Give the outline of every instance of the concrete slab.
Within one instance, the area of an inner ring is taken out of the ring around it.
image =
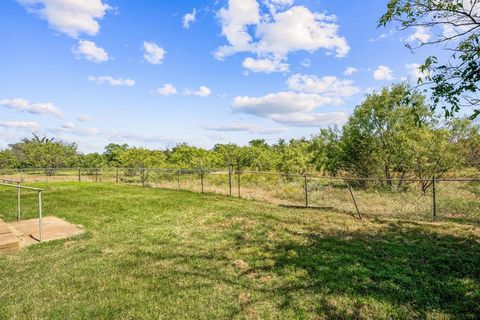
[[[85,231],[80,227],[72,224],[62,219],[55,217],[49,216],[43,218],[43,242],[48,241],[69,238],[69,237],[83,233]],[[23,247],[39,243],[38,241],[39,237],[39,226],[38,219],[23,220],[25,221],[7,223],[8,225],[16,235],[20,242],[20,247]]]

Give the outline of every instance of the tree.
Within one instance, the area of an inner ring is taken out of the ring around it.
[[[0,169],[5,169],[9,168],[9,169],[17,167],[18,164],[15,158],[10,150],[1,150],[0,153]]]
[[[311,171],[312,167],[311,163],[312,155],[310,148],[310,142],[304,138],[296,140],[294,139],[290,140],[288,144],[282,142],[278,144],[275,148],[279,155],[279,159],[277,167],[277,170],[284,173],[293,173],[302,174]]]
[[[78,167],[88,169],[88,174],[94,174],[97,168],[101,168],[101,167],[105,166],[106,162],[104,156],[98,153],[92,153],[88,154],[80,154],[78,157]]]
[[[312,153],[311,164],[314,166],[315,170],[321,173],[327,172],[335,176],[341,168],[340,167],[341,152],[342,152],[340,141],[341,141],[342,133],[339,128],[335,126],[335,128],[321,129],[319,134],[313,137],[309,149]]]
[[[475,118],[480,112],[478,108],[480,101],[478,94],[480,77],[480,5],[477,0],[388,0],[387,11],[379,20],[379,26],[384,26],[395,21],[401,24],[403,29],[423,28],[423,30],[433,31],[440,30],[440,34],[428,39],[418,39],[418,46],[406,45],[412,50],[424,46],[441,44],[449,53],[449,58],[442,62],[435,56],[429,56],[419,70],[425,75],[425,80],[419,79],[419,83],[430,86],[433,104],[432,109],[436,108],[440,103],[447,117],[459,112],[462,107],[474,107],[470,118]]]
[[[120,166],[120,154],[129,148],[128,144],[124,144],[122,145],[111,143],[105,147],[105,150],[103,154],[107,163],[109,166],[118,167]]]
[[[398,84],[369,95],[362,104],[356,107],[353,114],[345,126],[341,140],[341,161],[344,170],[361,178],[375,178],[382,182],[389,187],[402,187],[406,179],[412,176],[421,179],[430,179],[434,176],[440,177],[456,166],[461,158],[461,153],[457,142],[463,139],[471,124],[465,120],[460,120],[441,122],[425,103],[425,97],[417,93],[410,95],[410,87],[404,84]],[[421,186],[424,191],[430,186],[428,181]],[[397,180],[396,185],[392,179]]]
[[[119,155],[119,161],[122,167],[135,169],[154,168],[161,168],[165,166],[166,162],[166,158],[165,154],[161,151],[157,150],[151,150],[143,148],[132,147],[123,151]]]
[[[18,143],[10,145],[11,151],[16,160],[21,168],[31,167],[42,168],[46,168],[46,175],[53,175],[57,168],[70,167],[76,164],[77,160],[77,145],[74,143],[68,143],[52,138],[40,137],[36,135],[32,138],[26,138]]]

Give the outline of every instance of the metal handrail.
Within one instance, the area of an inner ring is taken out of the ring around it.
[[[13,183],[20,184],[23,182],[19,180],[17,180],[4,178],[0,178],[0,182],[1,181],[5,183]]]
[[[35,191],[38,193],[38,199],[39,221],[39,242],[43,242],[43,233],[42,210],[42,191],[44,191],[44,189],[37,188],[25,186],[20,185],[21,181],[15,185],[16,184],[2,183],[0,181],[0,186],[15,188],[17,189],[17,220],[20,221],[21,219],[21,191],[22,189],[26,190]]]

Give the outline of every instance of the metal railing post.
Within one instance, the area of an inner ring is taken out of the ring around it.
[[[204,170],[202,166],[200,174],[201,182],[201,193],[204,193]]]
[[[145,187],[145,170],[143,167],[141,170],[141,174],[142,186]]]
[[[433,218],[435,221],[436,217],[437,210],[436,205],[436,178],[437,177],[433,176],[432,181],[432,208]]]
[[[17,220],[20,221],[21,219],[21,190],[18,186],[17,188]]]
[[[95,169],[95,182],[98,182],[98,169]]]
[[[78,181],[81,182],[81,170],[82,169],[78,168]]]
[[[42,215],[42,193],[40,190],[38,193],[38,199],[39,217],[39,239],[41,243],[43,240],[43,232]]]
[[[116,181],[117,185],[119,181],[119,170],[120,169],[116,168]]]

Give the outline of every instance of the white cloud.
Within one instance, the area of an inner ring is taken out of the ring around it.
[[[294,6],[277,13],[277,9],[292,5],[294,1],[270,1],[266,4],[271,8],[269,13],[261,13],[259,3],[255,0],[229,0],[227,7],[220,10],[219,15],[222,28],[222,34],[226,37],[228,44],[217,49],[215,53],[216,58],[222,59],[239,52],[250,52],[256,54],[259,59],[269,58],[271,60],[283,61],[287,60],[289,52],[300,51],[314,52],[322,48],[334,53],[339,57],[346,56],[350,49],[345,38],[338,35],[338,27],[335,16],[311,11],[303,6]]]
[[[104,62],[109,60],[110,58],[107,52],[102,48],[97,46],[94,42],[86,40],[80,40],[77,46],[72,47],[72,51],[77,57],[77,59],[83,58],[87,60],[95,63],[99,63]]]
[[[234,123],[232,124],[224,125],[204,126],[205,129],[213,131],[226,132],[247,132],[251,134],[262,134],[266,135],[282,133],[288,130],[287,128],[265,128],[252,125],[244,123]]]
[[[394,35],[396,31],[395,29],[392,29],[387,32],[380,34],[378,37],[369,39],[368,41],[371,42],[376,42],[386,38],[390,37]]]
[[[353,74],[358,72],[358,69],[354,67],[352,67],[350,66],[346,68],[344,72],[345,75],[349,76],[353,75]]]
[[[252,38],[247,30],[247,26],[256,24],[260,22],[259,5],[256,0],[229,0],[228,8],[222,8],[219,12],[222,28],[222,33],[227,39],[230,45],[225,47],[219,48],[216,55],[219,59],[233,53],[243,51],[250,51],[251,47],[250,43]]]
[[[163,48],[158,46],[156,43],[152,42],[148,42],[144,41],[143,44],[144,55],[143,56],[146,61],[152,64],[153,64],[157,65],[162,63],[164,59],[166,52]]]
[[[263,22],[258,25],[257,34],[261,40],[257,45],[257,50],[264,54],[272,53],[276,55],[285,56],[291,51],[304,50],[312,52],[322,48],[335,52],[338,57],[342,57],[346,56],[350,49],[345,39],[337,35],[338,26],[335,22],[335,16],[330,16],[320,13],[315,13],[302,6],[295,6],[285,11],[277,13],[273,17],[273,22]]]
[[[177,90],[176,87],[171,84],[165,84],[160,88],[156,89],[150,92],[153,94],[163,95],[166,96],[173,95],[177,94]]]
[[[79,115],[76,119],[77,121],[82,122],[88,122],[93,121],[93,117],[90,116],[85,114],[83,114]]]
[[[77,127],[75,123],[71,122],[67,122],[62,125],[62,129],[68,130],[72,130],[76,128]]]
[[[302,126],[315,127],[336,124],[341,124],[345,122],[348,116],[343,112],[335,112],[319,113],[315,112],[317,108],[324,106],[336,106],[340,105],[344,102],[338,97],[324,96],[314,93],[278,92],[259,97],[239,96],[235,98],[232,103],[232,109],[237,112],[240,112],[270,119],[281,124],[292,126]]]
[[[26,112],[32,114],[42,115],[45,114],[52,115],[58,117],[62,115],[61,111],[52,103],[48,102],[49,103],[34,103],[32,104],[27,100],[20,98],[15,99],[6,99],[0,100],[0,106],[1,106],[18,111],[22,112]]]
[[[303,67],[307,68],[311,66],[311,60],[309,59],[304,59],[301,64]]]
[[[389,67],[382,65],[381,65],[374,71],[373,76],[375,80],[392,80],[394,79],[393,72]]]
[[[265,73],[280,72],[287,72],[289,68],[289,64],[283,63],[277,59],[254,59],[248,56],[243,62],[243,67],[253,72],[261,72]]]
[[[105,133],[110,141],[123,141],[127,142],[132,141],[137,141],[147,143],[171,143],[175,142],[174,139],[161,136],[153,136],[142,134],[123,132],[117,131],[113,131],[108,133]]]
[[[87,78],[89,80],[99,84],[107,83],[112,86],[116,87],[118,86],[131,87],[135,85],[135,80],[129,79],[115,78],[108,76],[103,76],[97,77],[91,76]]]
[[[425,78],[428,74],[421,71],[420,68],[421,65],[417,63],[409,63],[411,64],[406,64],[405,67],[407,71],[410,78],[411,79],[414,81],[416,81],[420,78],[421,79]]]
[[[190,13],[185,14],[183,17],[183,23],[182,21],[183,28],[188,29],[189,29],[190,25],[196,21],[196,9],[192,9],[194,10]]]
[[[211,90],[207,87],[202,85],[198,90],[194,91],[192,91],[188,89],[185,92],[185,94],[190,95],[196,96],[205,97],[209,96],[211,94]]]
[[[407,38],[407,42],[416,42],[425,43],[429,41],[432,37],[429,28],[422,26],[417,26],[415,27],[414,28],[414,32]]]
[[[334,125],[341,125],[345,123],[348,119],[347,113],[342,112],[330,112],[326,113],[297,113],[285,115],[273,115],[272,120],[276,121],[285,125],[289,125],[299,127],[314,127]]]
[[[81,34],[85,34],[93,36],[97,34],[100,28],[98,21],[103,18],[106,13],[111,7],[100,0],[90,0],[86,1],[76,0],[16,0],[29,11],[37,15],[48,22],[51,27],[76,39]]]
[[[114,78],[110,76],[91,76],[87,78],[89,79],[87,80],[94,82],[98,84],[102,84],[107,83],[111,85],[112,86],[126,86],[130,87],[135,85],[135,80],[129,79],[118,78]]]
[[[308,75],[297,74],[290,76],[287,82],[288,87],[292,90],[304,92],[321,94],[325,96],[340,97],[346,97],[351,96],[360,92],[359,88],[355,86],[352,80],[343,80],[339,79],[334,76],[325,76],[321,78],[313,75]]]
[[[27,121],[0,121],[0,127],[7,129],[12,129],[23,130],[27,131],[34,132],[38,131],[40,128],[39,124],[35,122]]]
[[[310,112],[320,106],[331,105],[338,105],[342,104],[342,100],[335,97],[328,97],[315,94],[288,92],[281,92],[268,94],[260,97],[238,96],[234,98],[233,105],[233,110],[260,116],[269,116],[277,114],[288,114],[300,112]]]

